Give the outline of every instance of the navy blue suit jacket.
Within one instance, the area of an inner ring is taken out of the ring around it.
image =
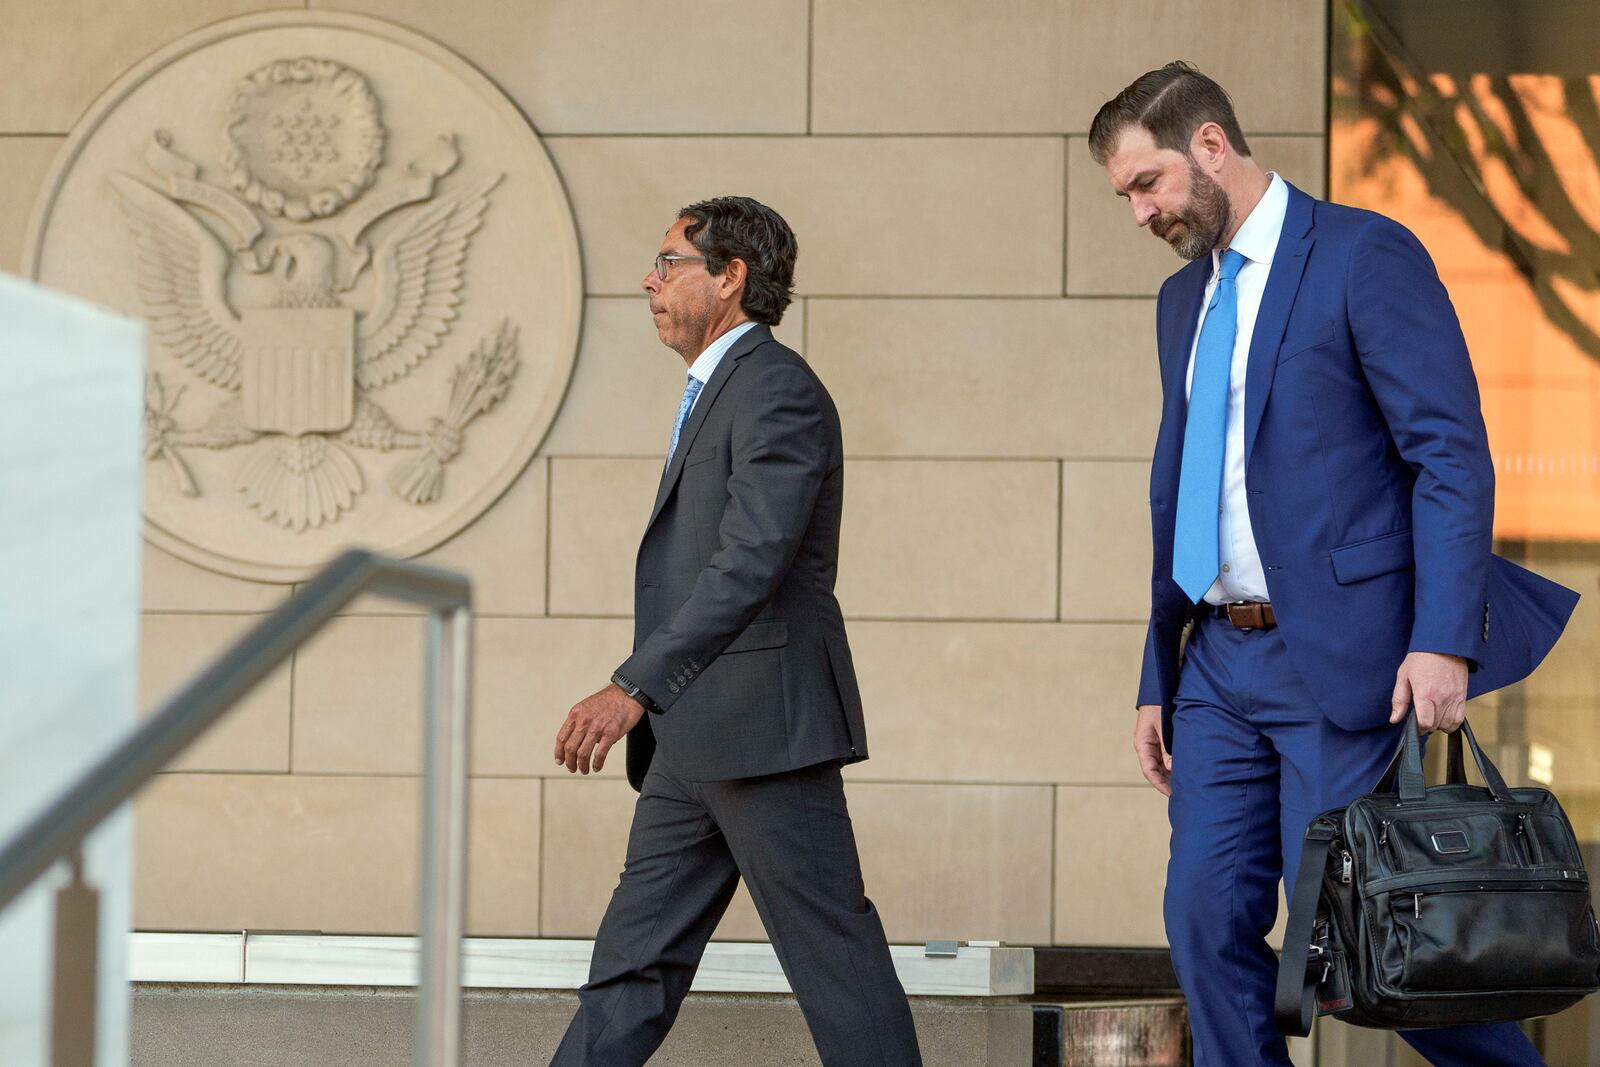
[[[1267,585],[1291,660],[1331,721],[1350,730],[1386,723],[1397,668],[1409,650],[1466,656],[1472,667],[1469,693],[1477,695],[1525,678],[1555,644],[1578,595],[1491,554],[1494,476],[1474,374],[1459,323],[1427,252],[1407,228],[1375,213],[1316,200],[1291,186],[1284,226],[1256,320],[1248,358],[1245,398],[1245,453],[1248,508]],[[1151,613],[1137,704],[1162,706],[1169,746],[1183,631],[1196,609],[1171,577],[1175,513],[1186,412],[1186,371],[1212,260],[1208,255],[1185,266],[1163,283],[1157,303],[1157,329],[1164,402],[1149,488],[1154,548]]]

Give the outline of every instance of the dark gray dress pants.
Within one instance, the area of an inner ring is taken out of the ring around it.
[[[707,944],[743,876],[826,1067],[920,1067],[921,1061],[909,1006],[893,966],[880,918],[865,894],[839,766],[833,762],[761,778],[705,783],[688,782],[670,773],[658,751],[643,785],[632,825],[624,870],[598,932],[588,982],[578,991],[579,1007],[552,1061],[552,1067],[640,1067],[655,1052],[671,1028]]]

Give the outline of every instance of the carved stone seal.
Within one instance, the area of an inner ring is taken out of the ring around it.
[[[35,212],[27,243],[28,269],[41,281],[143,317],[150,325],[144,501],[148,537],[200,565],[257,580],[296,581],[351,542],[406,556],[427,550],[473,521],[525,467],[552,421],[574,362],[582,296],[575,227],[558,178],[535,133],[490,82],[434,43],[386,23],[343,15],[298,12],[233,19],[183,38],[126,74],[91,108],[64,148]],[[213,101],[194,99],[194,86],[233,86]]]

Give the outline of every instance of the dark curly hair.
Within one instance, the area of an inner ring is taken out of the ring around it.
[[[1187,154],[1194,131],[1207,122],[1218,123],[1236,154],[1247,157],[1251,154],[1226,90],[1187,61],[1174,61],[1142,75],[1099,109],[1091,124],[1088,142],[1092,157],[1102,167],[1112,153],[1123,130],[1136,124],[1149,131],[1158,146]]]
[[[747,277],[740,305],[749,318],[759,323],[776,326],[792,299],[794,268],[797,256],[797,242],[791,229],[780,215],[751,197],[724,196],[701,201],[681,209],[678,218],[691,220],[684,233],[706,260],[706,270],[713,275],[720,275],[733,258],[746,263]]]

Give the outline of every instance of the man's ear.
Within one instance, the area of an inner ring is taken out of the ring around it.
[[[735,258],[728,261],[718,279],[719,283],[718,296],[724,299],[730,299],[742,287],[746,280],[748,271],[747,264],[741,259]]]
[[[1191,139],[1190,149],[1192,157],[1204,169],[1215,171],[1231,151],[1231,147],[1221,126],[1215,122],[1204,122],[1196,129]]]

